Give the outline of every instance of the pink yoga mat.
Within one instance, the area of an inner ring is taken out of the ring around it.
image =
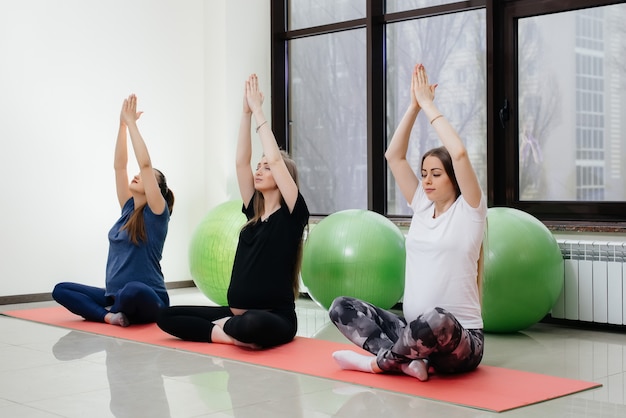
[[[55,326],[191,352],[344,382],[475,408],[498,412],[517,408],[601,386],[601,384],[491,366],[481,365],[474,372],[457,375],[433,375],[428,382],[420,382],[414,378],[402,375],[388,374],[373,374],[343,370],[338,367],[331,356],[334,351],[349,349],[357,352],[362,351],[353,345],[302,337],[298,337],[292,342],[279,347],[258,351],[252,351],[229,345],[201,343],[182,341],[163,332],[154,324],[133,326],[126,328],[85,321],[61,307],[4,311],[3,315]]]

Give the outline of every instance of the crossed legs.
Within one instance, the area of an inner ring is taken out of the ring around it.
[[[401,372],[423,381],[428,379],[428,371],[430,367],[441,373],[453,373],[473,370],[481,362],[483,350],[483,337],[482,330],[465,330],[452,314],[441,308],[433,308],[406,325],[404,318],[363,301],[348,297],[338,297],[333,303],[329,311],[330,318],[337,327],[347,338],[373,355],[363,355],[347,350],[335,353],[334,357],[341,368],[370,372]]]

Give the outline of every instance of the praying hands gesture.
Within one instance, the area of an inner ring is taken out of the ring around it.
[[[428,79],[425,68],[423,64],[416,64],[413,71],[411,82],[411,96],[412,102],[420,108],[422,108],[433,102],[435,97],[435,90],[438,85],[436,84],[430,85]]]
[[[256,74],[251,74],[246,82],[246,91],[245,89],[246,103],[244,106],[244,112],[246,104],[251,111],[253,113],[261,109],[264,99],[263,93],[259,90],[258,83],[258,78]]]
[[[128,96],[128,98],[124,99],[120,115],[121,122],[128,126],[128,125],[133,123],[137,121],[140,117],[143,112],[141,111],[137,111],[137,98],[135,94],[132,94]]]

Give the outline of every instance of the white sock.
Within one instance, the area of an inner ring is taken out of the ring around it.
[[[427,381],[429,377],[428,374],[428,369],[429,367],[427,361],[424,359],[417,359],[401,366],[401,370],[406,374],[410,376],[414,377],[421,381]]]
[[[374,373],[372,366],[372,361],[375,361],[375,357],[370,355],[365,355],[357,353],[351,350],[341,350],[333,353],[333,358],[343,370],[353,370],[365,372]]]

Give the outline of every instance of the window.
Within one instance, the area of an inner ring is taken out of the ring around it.
[[[517,123],[517,135],[509,139],[518,141],[518,193],[510,202],[542,219],[626,220],[626,182],[623,177],[626,170],[626,160],[623,156],[626,145],[626,136],[621,125],[626,109],[626,98],[622,92],[626,76],[626,61],[624,57],[626,38],[623,21],[626,16],[626,4],[590,7],[573,10],[558,10],[558,2],[548,4],[544,14],[537,15],[536,11],[522,6],[529,2],[519,2],[521,6],[514,10],[510,25],[518,24],[515,35],[517,61],[516,66],[517,84],[509,86],[508,96],[514,97],[517,88],[517,116],[511,119]]]
[[[626,119],[626,30],[622,24],[626,15],[626,3],[606,0],[536,1],[529,0],[452,2],[444,0],[350,0],[334,1],[292,0],[272,2],[273,54],[273,116],[277,137],[296,159],[301,173],[301,186],[315,214],[323,215],[347,208],[366,208],[391,216],[408,216],[408,208],[385,165],[384,150],[408,104],[409,73],[417,60],[426,64],[431,80],[438,83],[437,102],[465,142],[490,206],[509,206],[524,210],[543,220],[626,221],[626,131],[621,122]],[[425,121],[418,118],[412,136],[408,157],[417,171],[422,152],[440,143]]]
[[[386,8],[388,13],[398,12],[433,6],[439,5],[447,3],[452,3],[456,0],[386,0]]]
[[[318,26],[361,18],[365,18],[366,0],[288,0],[288,28],[292,30]]]
[[[350,208],[367,208],[367,146],[366,84],[365,32],[363,28],[289,41],[289,122],[290,152],[298,166],[300,187],[304,196],[308,196],[307,203],[312,213],[327,214]]]
[[[442,15],[426,19],[416,19],[390,24],[386,27],[387,97],[387,144],[408,107],[410,97],[410,75],[417,57],[421,57],[427,68],[430,82],[440,84],[436,91],[436,101],[440,110],[454,126],[465,143],[484,191],[487,187],[486,158],[486,88],[485,77],[486,51],[484,31],[485,23],[485,9],[481,9]],[[419,115],[411,136],[407,157],[412,167],[419,171],[422,156],[426,150],[442,145],[440,141],[426,119]],[[407,215],[411,213],[406,201],[395,183],[389,171],[387,177],[387,214],[391,216]]]

